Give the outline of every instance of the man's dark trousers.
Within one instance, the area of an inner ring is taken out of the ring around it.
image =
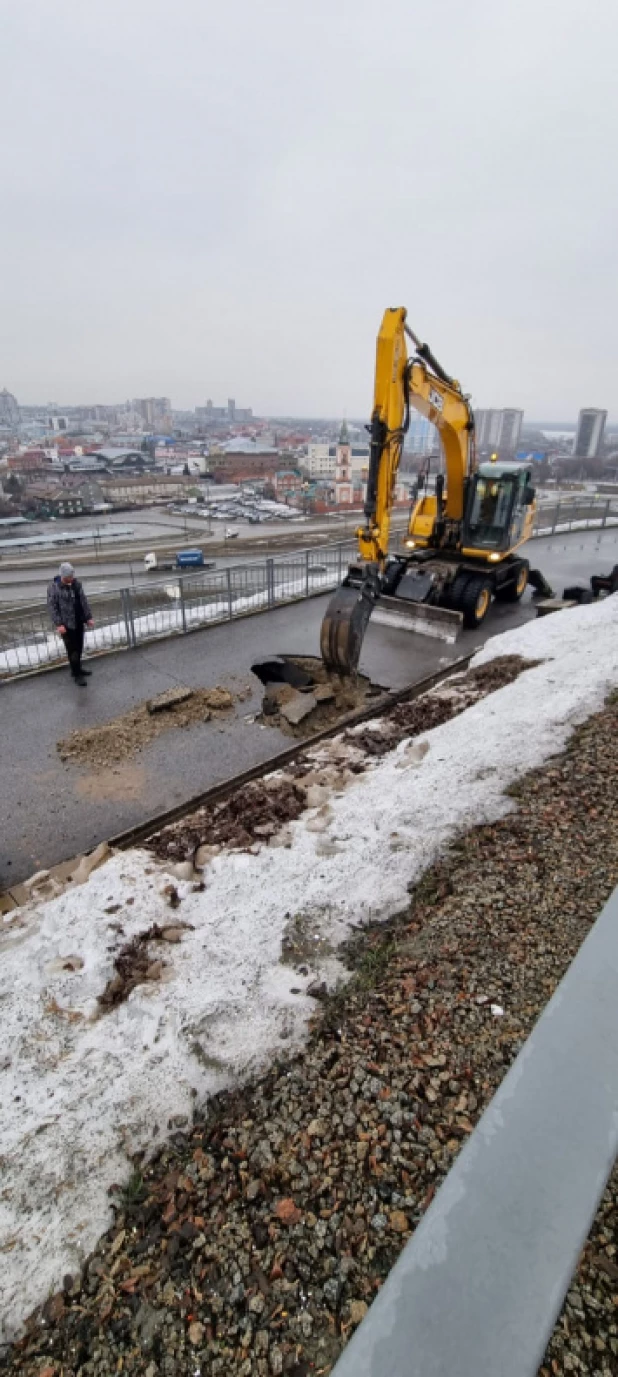
[[[82,623],[74,629],[67,628],[62,638],[64,642],[67,655],[69,660],[72,675],[75,679],[82,673],[81,663],[84,640],[84,628]]]

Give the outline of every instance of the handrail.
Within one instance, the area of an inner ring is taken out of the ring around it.
[[[389,1276],[333,1371],[332,1377],[535,1377],[618,1151],[618,1044],[615,1036],[618,1001],[618,893],[616,889]]]

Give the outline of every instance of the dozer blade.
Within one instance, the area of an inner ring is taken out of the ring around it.
[[[372,584],[364,583],[359,586],[344,584],[340,586],[330,601],[321,625],[320,646],[322,659],[327,668],[344,675],[353,674],[357,668],[366,627],[375,605],[376,594]]]
[[[373,620],[381,624],[442,639],[452,643],[458,638],[463,628],[463,613],[426,603],[389,596],[382,596],[378,602]]]

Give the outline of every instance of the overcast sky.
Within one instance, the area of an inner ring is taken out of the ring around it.
[[[582,405],[604,406],[618,418],[617,156],[617,0],[276,0],[0,0],[1,183],[0,381],[23,402],[112,402],[134,396],[169,395],[176,407],[235,399],[262,414],[370,415],[375,337],[385,306],[407,305],[411,324],[481,406],[521,405],[530,418],[570,420]]]

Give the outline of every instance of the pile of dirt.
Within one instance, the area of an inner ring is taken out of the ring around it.
[[[379,757],[394,749],[401,741],[428,731],[448,721],[482,698],[514,681],[525,670],[533,668],[540,662],[526,659],[517,655],[498,657],[487,664],[450,678],[437,688],[414,699],[399,703],[376,723],[369,724],[365,727],[352,729],[344,735],[344,740],[361,747],[367,755]]]
[[[147,982],[158,982],[162,977],[165,966],[165,962],[150,952],[150,943],[155,942],[176,944],[182,940],[183,933],[190,925],[170,920],[169,924],[163,927],[156,923],[142,933],[138,934],[122,946],[114,960],[115,973],[108,981],[103,992],[97,999],[103,1013],[107,1012],[124,1002],[137,985]],[[168,886],[170,893],[178,895],[173,886]],[[172,907],[178,906],[169,900]]]
[[[57,743],[57,750],[62,760],[97,768],[103,768],[124,762],[127,758],[138,753],[155,738],[171,728],[188,727],[200,722],[207,722],[216,714],[228,711],[233,707],[234,697],[228,689],[218,687],[207,689],[186,690],[187,696],[182,698],[176,689],[171,692],[167,703],[163,704],[162,700],[146,700],[127,712],[107,722],[74,730],[70,735]]]
[[[164,860],[181,861],[191,858],[198,868],[220,848],[248,849],[255,843],[263,843],[278,832],[284,824],[299,817],[307,805],[305,792],[286,776],[275,776],[269,778],[250,782],[219,803],[199,808],[196,812],[170,825],[153,835],[146,844],[155,855]]]
[[[299,696],[299,692],[289,685],[279,685],[276,699],[268,702],[268,689],[265,694],[263,710],[258,720],[270,726],[275,726],[284,733],[297,739],[302,739],[335,725],[345,716],[361,709],[375,699],[387,692],[363,675],[341,676],[334,671],[328,670],[319,658],[285,656],[286,662],[306,672],[312,684],[300,693],[310,695],[317,688],[316,702],[309,713],[299,723],[289,721],[282,709],[293,699]],[[321,695],[324,690],[330,691],[328,697]]]
[[[469,670],[466,677],[469,684],[477,689],[484,695],[497,690],[514,681],[522,671],[533,668],[540,664],[542,660],[530,660],[517,655],[506,655],[497,657],[485,664]]]

